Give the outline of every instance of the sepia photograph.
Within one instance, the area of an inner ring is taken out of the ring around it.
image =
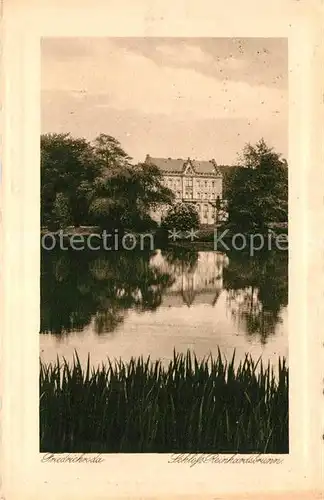
[[[285,38],[43,38],[41,42],[41,291],[40,314],[40,452],[53,453],[160,453],[285,454],[289,453],[288,363],[288,44]]]
[[[321,68],[324,52],[321,19],[324,7],[315,0],[258,2],[170,0],[66,0],[61,6],[54,0],[10,0],[0,10],[0,144],[1,148],[0,219],[1,372],[0,381],[0,488],[3,498],[87,500],[109,498],[164,500],[321,499],[323,422],[319,400],[322,396],[323,250],[323,168],[322,128],[324,108]]]

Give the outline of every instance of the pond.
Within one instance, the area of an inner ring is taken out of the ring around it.
[[[255,359],[261,357],[275,367],[279,356],[288,358],[288,257],[286,252],[272,251],[251,257],[241,252],[222,253],[209,250],[175,247],[169,247],[153,252],[147,251],[99,252],[65,250],[42,251],[41,282],[40,356],[44,362],[55,361],[57,356],[72,360],[75,349],[84,363],[89,353],[92,364],[97,365],[106,361],[107,357],[128,360],[132,357],[147,356],[167,362],[173,357],[173,350],[185,352],[189,349],[193,350],[199,358],[212,354],[217,356],[218,349],[229,359],[235,348],[237,361],[244,359],[245,354],[249,354]]]

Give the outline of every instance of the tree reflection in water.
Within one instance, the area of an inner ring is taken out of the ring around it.
[[[266,343],[268,337],[275,333],[276,327],[281,320],[280,315],[282,308],[288,305],[288,256],[286,252],[263,252],[251,257],[241,252],[229,253],[229,266],[224,270],[223,279],[224,287],[228,292],[227,305],[232,315],[241,324],[249,337],[258,336],[262,343]]]
[[[196,270],[199,255],[197,249],[178,247],[174,247],[166,249],[162,250],[162,255],[166,262],[168,264],[174,268],[175,272],[179,273],[192,273]]]
[[[167,273],[149,265],[153,253],[145,252],[110,252],[109,254],[100,252],[80,252],[70,250],[58,252],[42,252],[41,293],[41,333],[60,333],[72,331],[81,331],[93,320],[96,333],[111,332],[124,320],[125,312],[131,308],[135,308],[138,312],[157,309],[161,302],[164,289],[172,285],[172,277]]]
[[[156,310],[161,304],[163,295],[170,292],[182,295],[183,303],[190,307],[207,300],[211,307],[215,307],[220,295],[226,290],[226,306],[235,322],[240,323],[240,330],[252,337],[257,336],[263,344],[274,333],[279,322],[282,309],[288,302],[288,255],[284,252],[259,253],[252,258],[242,252],[231,252],[226,255],[213,252],[200,252],[195,249],[174,247],[157,252],[130,252],[42,251],[41,294],[41,332],[59,334],[72,331],[80,331],[91,324],[98,334],[114,331],[124,321],[127,310],[132,309],[139,313]]]

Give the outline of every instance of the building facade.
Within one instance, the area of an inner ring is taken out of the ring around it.
[[[194,205],[198,212],[201,225],[215,225],[218,220],[218,214],[223,197],[223,176],[214,159],[207,161],[199,161],[190,159],[154,158],[147,154],[145,163],[155,165],[162,172],[164,185],[174,192],[176,202],[189,203]],[[167,208],[162,206],[152,215],[156,221],[160,222]]]

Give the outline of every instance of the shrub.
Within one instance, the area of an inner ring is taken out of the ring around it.
[[[168,211],[166,215],[161,222],[161,228],[166,230],[170,230],[175,229],[178,231],[189,231],[192,229],[198,229],[200,224],[198,212],[194,206],[188,203],[178,203],[171,207]]]

